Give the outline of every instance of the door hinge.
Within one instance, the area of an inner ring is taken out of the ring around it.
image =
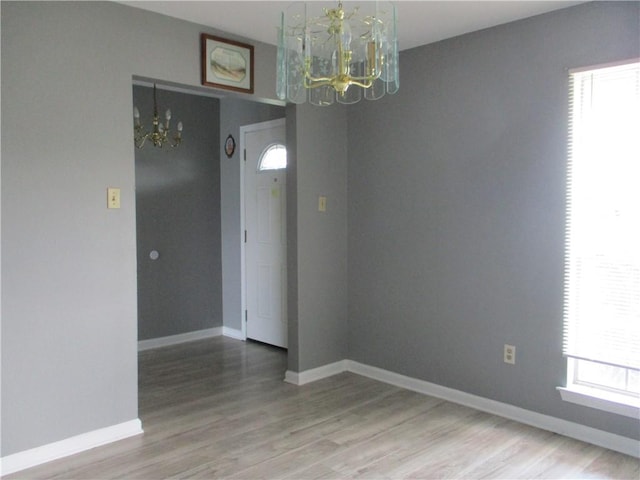
[[[245,148],[244,150],[244,159],[245,163],[247,159],[247,152]]]
[[[245,322],[248,322],[248,310],[245,310]]]
[[[247,243],[247,230],[245,230],[244,233],[244,243]]]

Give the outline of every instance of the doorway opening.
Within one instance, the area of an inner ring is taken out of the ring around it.
[[[244,340],[244,273],[241,232],[244,227],[244,211],[242,195],[243,156],[240,148],[230,155],[224,148],[223,139],[229,135],[240,140],[240,127],[285,117],[284,107],[234,97],[168,82],[133,76],[133,102],[147,118],[153,85],[158,85],[158,104],[161,109],[168,107],[184,121],[184,141],[178,148],[168,150],[147,146],[142,150],[136,150],[136,224],[138,275],[138,349],[142,350],[220,335]],[[194,111],[200,112],[198,118],[191,118]],[[202,142],[215,144],[203,147]],[[201,111],[206,104],[206,115]],[[164,230],[155,232],[160,225]],[[196,199],[198,204],[188,203]]]
[[[241,170],[241,191],[244,237],[242,252],[242,302],[245,315],[242,330],[244,338],[250,339],[284,348],[288,346],[287,302],[286,201],[286,141],[285,118],[240,127],[241,150],[243,154],[243,166]]]

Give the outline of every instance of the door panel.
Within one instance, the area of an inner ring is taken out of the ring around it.
[[[259,163],[262,152],[271,145],[285,142],[285,127],[283,122],[269,122],[270,127],[245,132],[244,137],[246,156],[244,177],[245,183],[245,219],[246,241],[245,246],[246,316],[246,337],[281,347],[287,348],[286,268],[286,169],[259,171]]]

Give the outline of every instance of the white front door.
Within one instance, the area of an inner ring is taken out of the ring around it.
[[[277,156],[285,144],[285,119],[243,127],[245,155],[244,170],[245,240],[245,269],[246,337],[252,339],[281,347],[287,348],[286,267],[286,169],[267,165],[274,157],[267,158],[267,153]]]

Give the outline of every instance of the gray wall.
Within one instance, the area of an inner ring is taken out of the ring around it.
[[[220,144],[220,158],[222,226],[223,318],[225,327],[240,331],[242,327],[241,272],[241,243],[242,239],[240,173],[242,157],[240,150],[240,126],[281,118],[285,117],[285,111],[284,107],[234,99],[223,99],[221,103]],[[236,141],[236,150],[232,157],[228,158],[224,151],[224,142],[230,133]]]
[[[136,251],[134,149],[132,142],[132,77],[152,78],[198,90],[212,92],[200,86],[199,33],[224,34],[209,28],[109,2],[2,2],[2,154],[2,267],[1,327],[2,457],[17,452],[137,418],[137,340]],[[251,42],[256,48],[256,98],[275,98],[275,50],[273,46]],[[106,189],[110,186],[122,188],[122,209],[106,210]],[[226,38],[245,40],[225,33]]]
[[[148,143],[135,152],[137,248],[138,322],[138,340],[144,340],[222,326],[222,296],[220,206],[220,108],[218,99],[163,90],[159,87],[157,93],[159,110],[163,119],[165,109],[171,108],[173,129],[180,119],[185,126],[183,143],[177,148],[167,147],[160,149]],[[150,129],[153,112],[153,88],[144,86],[133,86],[133,104],[139,108],[143,125]],[[156,260],[151,260],[148,253],[156,249],[161,256]]]
[[[348,358],[347,341],[347,123],[346,107],[320,108],[305,104],[287,107],[287,143],[289,163],[287,181],[288,263],[289,371],[303,371]],[[318,212],[318,199],[320,195],[327,196],[327,212]]]
[[[562,356],[563,266],[568,95],[567,69],[639,56],[639,3],[610,2],[587,4],[402,52],[400,94],[372,103],[362,103],[349,110],[349,355],[353,360],[625,436],[639,438],[638,424],[630,419],[563,402],[555,388],[565,382],[565,361]],[[517,362],[514,367],[501,362],[505,342],[517,346]]]

